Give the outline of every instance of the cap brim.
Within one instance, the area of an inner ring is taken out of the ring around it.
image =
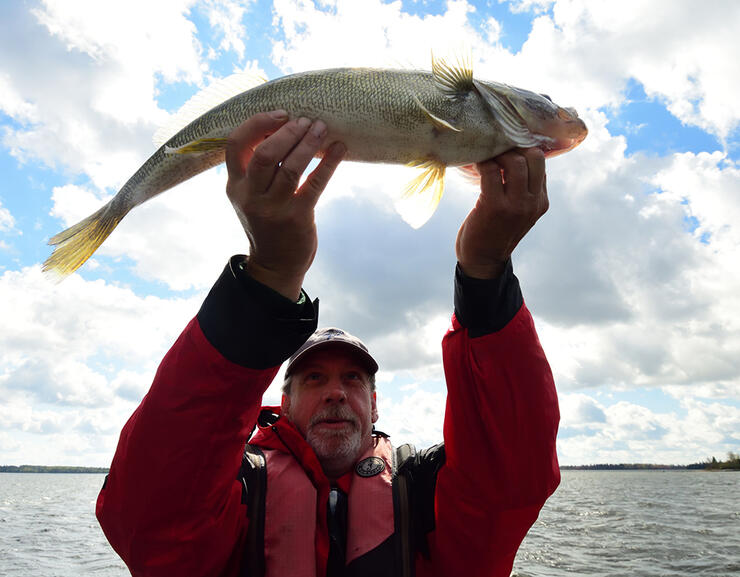
[[[374,375],[378,370],[378,364],[368,352],[356,345],[345,341],[337,340],[329,340],[315,343],[307,347],[290,360],[285,372],[286,376],[293,373],[306,358],[308,354],[316,352],[323,349],[334,348],[340,348],[350,353],[359,359],[361,364],[364,365],[369,374]]]

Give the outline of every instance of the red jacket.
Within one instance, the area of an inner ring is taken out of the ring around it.
[[[111,469],[97,503],[96,514],[109,541],[135,576],[238,576],[242,562],[247,521],[237,476],[245,443],[257,419],[262,396],[280,367],[250,368],[233,360],[233,355],[217,333],[227,321],[240,326],[239,314],[214,313],[215,302],[228,300],[228,291],[237,291],[233,263],[230,277],[214,287],[198,317],[190,322],[161,363],[149,392],[123,429]],[[438,472],[434,498],[435,528],[428,536],[431,559],[417,558],[418,576],[483,575],[508,577],[519,545],[544,503],[560,482],[555,447],[558,418],[557,399],[551,373],[526,306],[519,300],[502,329],[478,336],[478,328],[463,328],[457,316],[470,317],[456,302],[456,315],[442,345],[448,393],[444,427],[446,462]],[[348,531],[362,531],[362,527],[350,527]]]

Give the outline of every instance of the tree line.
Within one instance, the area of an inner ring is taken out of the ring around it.
[[[713,457],[708,458],[701,462],[694,463],[687,465],[673,465],[642,463],[626,463],[614,464],[608,463],[571,466],[560,466],[564,470],[663,470],[667,469],[672,470],[740,470],[740,454],[729,452],[725,461],[720,461]]]
[[[98,467],[64,466],[43,466],[33,465],[7,466],[0,466],[0,473],[106,473],[110,472],[108,468]]]

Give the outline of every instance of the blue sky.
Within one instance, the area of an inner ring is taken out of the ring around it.
[[[0,463],[108,465],[122,424],[146,391],[162,355],[193,314],[230,255],[246,251],[246,242],[223,192],[226,175],[218,167],[134,210],[88,263],[61,284],[51,284],[40,273],[49,237],[101,206],[153,151],[152,134],[190,97],[215,80],[241,70],[257,71],[271,78],[292,72],[337,66],[415,66],[429,69],[429,50],[466,46],[473,51],[475,76],[548,93],[558,104],[575,107],[590,127],[589,137],[577,150],[547,162],[551,210],[518,248],[513,261],[556,378],[563,413],[558,451],[562,463],[627,462],[687,463],[740,450],[740,262],[739,72],[729,55],[740,53],[740,39],[729,23],[739,21],[740,5],[733,1],[711,3],[697,20],[694,2],[612,3],[581,0],[463,1],[267,1],[191,0],[165,4],[36,1],[0,3],[0,313],[5,322],[0,345]],[[380,361],[381,426],[399,442],[434,443],[441,438],[444,396],[439,343],[451,316],[454,235],[477,194],[463,179],[450,174],[440,209],[425,227],[414,231],[393,211],[393,201],[409,176],[405,168],[344,163],[317,207],[320,249],[305,288],[322,300],[321,325],[339,325],[364,338]],[[265,401],[278,400],[273,387]]]

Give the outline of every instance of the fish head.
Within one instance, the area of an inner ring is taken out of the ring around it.
[[[510,92],[508,99],[519,115],[526,124],[530,132],[537,136],[543,137],[541,147],[544,151],[546,157],[552,157],[566,152],[576,147],[586,138],[588,131],[584,121],[579,118],[575,109],[561,107],[553,102],[549,96],[509,86]]]
[[[586,125],[573,108],[565,108],[555,104],[549,96],[498,83],[481,82],[479,86],[481,93],[495,117],[500,120],[504,129],[516,144],[521,147],[540,147],[544,152],[546,157],[552,157],[566,152],[578,146],[586,137],[588,133]]]

